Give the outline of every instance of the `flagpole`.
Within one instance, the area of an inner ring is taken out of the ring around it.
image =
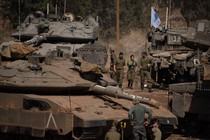
[[[18,2],[19,8],[18,6],[19,18],[19,43],[21,39],[21,34],[20,36],[21,31],[20,31],[22,27],[21,28],[21,24],[20,21],[21,23],[20,18],[21,11],[20,4],[21,6],[20,0]]]
[[[171,0],[169,0],[169,28],[171,28]]]
[[[150,18],[151,22],[150,20],[151,28],[152,30],[152,11],[151,13],[151,20]],[[151,12],[152,10],[153,6],[152,8],[151,6]]]
[[[119,41],[120,39],[120,27],[119,23],[120,17],[119,18],[120,6],[120,0],[116,0],[116,51],[115,49],[116,53],[119,53],[120,49]]]
[[[64,15],[66,12],[66,0],[64,0]]]
[[[166,7],[166,18],[165,29],[169,28],[168,27],[168,7]]]

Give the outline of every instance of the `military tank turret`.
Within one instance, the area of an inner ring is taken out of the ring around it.
[[[18,25],[18,31],[11,36],[22,41],[25,41],[30,39],[34,37],[35,35],[48,32],[51,34],[46,37],[45,41],[48,42],[57,42],[80,43],[90,43],[88,42],[94,43],[97,39],[98,41],[99,33],[99,24],[92,16],[88,16],[85,18],[83,18],[79,16],[75,17],[72,13],[67,13],[60,17],[59,16],[54,14],[50,14],[45,17],[44,13],[40,11],[36,11],[33,15],[28,15],[24,21],[19,27]]]
[[[103,45],[96,41],[98,40],[99,36],[99,22],[90,15],[85,18],[78,16],[75,17],[72,13],[66,13],[62,16],[54,14],[49,14],[45,17],[44,12],[38,11],[33,14],[28,15],[22,24],[17,27],[18,32],[12,34],[12,38],[13,37],[21,41],[26,45],[32,45],[35,47],[40,45],[54,48],[56,47],[62,51],[64,48],[69,48],[64,50],[69,51],[71,55],[73,52],[77,52],[83,59],[91,63],[95,63],[103,67],[104,67],[107,61],[107,48]]]

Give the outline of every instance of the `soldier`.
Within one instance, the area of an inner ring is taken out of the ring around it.
[[[133,126],[133,140],[139,140],[139,139],[143,140],[147,140],[146,130],[145,126],[146,126],[150,123],[152,115],[151,111],[145,107],[140,104],[139,100],[135,99],[133,101],[134,106],[132,106],[128,113],[128,117],[131,121],[131,123]],[[145,123],[145,115],[148,114],[148,120],[147,118]]]
[[[105,136],[105,140],[120,140],[120,134],[117,132],[116,127],[116,123],[117,122],[113,121],[112,126],[106,134]]]
[[[161,140],[162,138],[162,133],[160,129],[159,130],[159,125],[157,119],[153,119],[150,124],[152,134],[151,137],[152,140]]]
[[[137,65],[137,63],[134,59],[134,55],[131,55],[130,57],[130,61],[127,62],[128,69],[127,74],[128,84],[128,88],[131,88],[132,89],[134,79],[135,75],[135,69]]]
[[[153,124],[152,133],[153,131],[153,140],[161,140],[162,136],[162,133],[159,128],[157,123]]]
[[[123,82],[124,74],[125,61],[123,57],[123,53],[121,52],[120,51],[119,56],[118,60],[117,58],[114,66],[114,70],[116,73],[116,80],[118,84],[118,85],[121,89],[122,87]]]
[[[116,61],[116,56],[114,52],[114,49],[111,48],[110,51],[110,77],[115,80],[116,80],[116,76],[114,70],[114,65]]]
[[[149,92],[152,92],[152,85],[154,85],[158,87],[160,86],[159,84],[154,81],[151,77],[150,70],[151,64],[152,66],[152,61],[151,59],[147,57],[147,53],[145,52],[142,53],[142,58],[141,58],[139,63],[140,69],[141,85],[141,90],[145,89],[144,88],[144,84],[145,78],[146,77],[148,84]]]

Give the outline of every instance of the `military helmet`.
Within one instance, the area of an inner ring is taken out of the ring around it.
[[[141,102],[137,99],[134,99],[133,102],[134,105],[139,103]]]

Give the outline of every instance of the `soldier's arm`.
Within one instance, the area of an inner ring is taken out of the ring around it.
[[[153,61],[150,57],[149,59],[149,64],[152,64],[153,62]]]
[[[141,65],[141,59],[139,59],[137,65],[137,72],[140,72],[142,66]]]
[[[148,115],[148,121],[150,124],[150,122],[152,118],[152,112],[147,108],[145,108],[145,111]]]
[[[134,60],[135,66],[136,67],[137,66],[137,62],[135,61]]]
[[[129,68],[130,67],[129,62],[128,60],[127,62],[127,67]]]
[[[124,59],[124,65],[123,63],[124,67],[124,71],[126,66],[126,61]],[[125,74],[125,71],[124,72]]]
[[[114,63],[114,70],[116,73],[116,68],[117,60],[115,58]]]
[[[116,72],[116,66],[114,64],[114,72]]]
[[[131,107],[128,113],[128,117],[131,121],[133,119],[133,115],[134,109],[135,108]]]

